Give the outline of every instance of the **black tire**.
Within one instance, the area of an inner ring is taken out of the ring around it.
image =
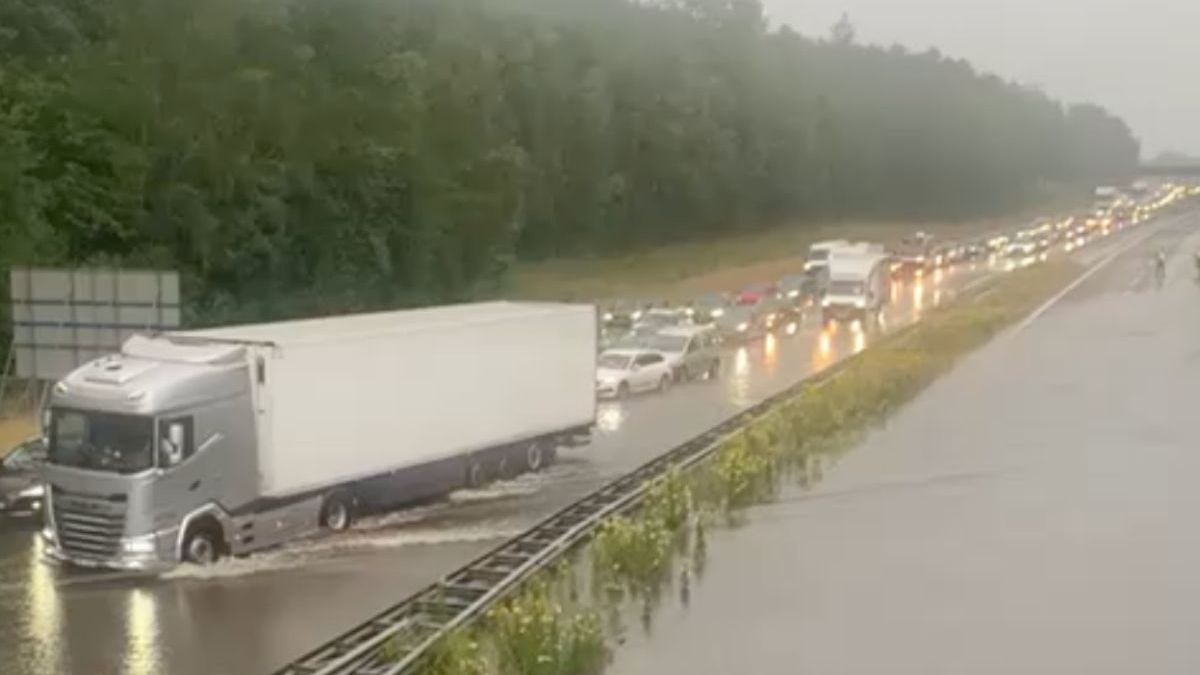
[[[203,522],[191,525],[183,543],[182,556],[185,562],[203,566],[212,565],[219,561],[223,553],[224,545],[219,526],[209,522]]]
[[[481,458],[477,457],[473,457],[468,460],[465,482],[467,487],[473,489],[477,489],[483,487],[488,481],[487,471]]]
[[[617,389],[616,396],[618,400],[623,400],[628,398],[630,394],[630,389],[627,382],[621,382]]]
[[[511,450],[499,453],[495,461],[495,475],[502,480],[508,480],[516,477],[519,473],[519,468],[521,464],[520,452]]]
[[[334,532],[341,532],[349,529],[353,522],[354,516],[353,502],[344,492],[333,492],[325,498],[320,515],[320,526]]]
[[[553,448],[548,448],[547,444],[541,441],[535,441],[527,446],[524,453],[524,468],[527,472],[534,473],[538,472],[546,468],[553,460]]]
[[[710,380],[715,380],[719,379],[720,373],[720,359],[714,359],[711,363],[706,373],[706,377]]]

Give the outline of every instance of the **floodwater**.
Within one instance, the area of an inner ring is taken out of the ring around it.
[[[448,501],[362,521],[347,535],[310,539],[206,569],[187,567],[160,577],[70,572],[43,562],[35,525],[0,521],[0,615],[7,619],[0,641],[4,675],[85,674],[244,675],[271,671],[418,589],[595,488],[813,372],[868,346],[874,334],[846,327],[822,334],[814,317],[781,327],[766,339],[727,351],[720,380],[675,387],[665,395],[648,395],[599,405],[596,431],[591,446],[563,453],[562,462],[545,473],[481,490],[456,493]],[[915,285],[898,284],[884,320],[889,330],[910,323],[929,307],[949,299],[955,290],[990,273],[983,264],[942,273]]]
[[[1170,220],[1127,253],[1118,256],[1035,320],[973,355],[843,458],[814,491],[792,493],[751,513],[743,527],[712,535],[705,575],[692,589],[690,606],[660,613],[650,637],[632,636],[608,671],[617,675],[838,674],[1188,674],[1200,672],[1195,630],[1200,624],[1200,507],[1197,403],[1200,399],[1200,289],[1191,257],[1200,247],[1200,220],[1193,216]],[[1159,290],[1149,273],[1148,255],[1159,248],[1170,253],[1167,283]]]
[[[0,661],[4,675],[169,673],[173,675],[248,675],[267,673],[414,592],[593,489],[814,372],[870,345],[872,334],[847,328],[822,333],[811,319],[782,327],[768,339],[726,352],[721,379],[675,387],[665,395],[650,395],[599,405],[596,433],[590,446],[563,453],[560,463],[545,473],[478,491],[457,493],[447,501],[361,522],[347,535],[301,541],[242,560],[225,561],[210,569],[184,568],[160,578],[73,573],[42,562],[34,525],[0,521],[0,615],[6,618],[0,636]],[[993,272],[985,263],[932,276],[917,284],[897,284],[885,321],[889,329],[900,327]],[[1098,256],[1110,243],[1102,242],[1084,255]]]

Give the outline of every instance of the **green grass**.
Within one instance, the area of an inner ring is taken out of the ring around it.
[[[468,638],[458,634],[436,650],[428,675],[474,675],[485,672],[519,675],[598,675],[621,638],[620,608],[632,601],[641,604],[643,626],[648,630],[663,591],[677,578],[681,602],[688,603],[692,577],[702,575],[708,548],[705,529],[713,523],[738,522],[750,506],[775,500],[785,480],[807,489],[821,480],[826,462],[853,446],[861,435],[893,413],[961,359],[1024,316],[1079,273],[1074,264],[1064,261],[1036,266],[1001,277],[978,294],[934,311],[913,327],[888,338],[837,368],[831,376],[812,382],[743,429],[720,442],[710,460],[685,473],[675,469],[651,486],[639,510],[606,521],[580,554],[543,573],[471,629]],[[579,576],[590,579],[591,594],[579,593]],[[602,623],[600,616],[617,617]]]
[[[588,257],[517,263],[504,292],[511,297],[545,300],[590,301],[624,298],[649,299],[680,299],[710,292],[726,291],[799,271],[810,243],[833,239],[866,240],[889,244],[921,228],[941,239],[981,236],[1030,220],[1038,215],[1069,210],[1082,204],[1077,196],[1063,193],[1052,196],[1032,208],[1001,218],[937,222],[849,222],[784,226],[773,229],[708,240],[685,243],[607,257]]]

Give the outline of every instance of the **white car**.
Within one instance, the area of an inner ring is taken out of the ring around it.
[[[642,349],[613,349],[601,353],[597,360],[596,391],[598,398],[623,398],[633,393],[656,390],[665,391],[671,386],[672,378],[671,368],[661,353]]]
[[[693,320],[685,308],[669,308],[661,307],[646,310],[633,325],[633,332],[639,335],[649,335],[654,334],[665,328],[693,325]]]

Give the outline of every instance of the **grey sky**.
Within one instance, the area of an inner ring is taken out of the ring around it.
[[[1200,0],[763,0],[770,17],[808,35],[823,35],[844,11],[858,29],[859,41],[889,45],[896,42],[919,51],[933,45],[947,55],[966,58],[981,69],[1039,87],[1060,100],[1097,102],[1124,118],[1143,143],[1143,154],[1150,157],[1164,150],[1179,150],[1200,156]]]

